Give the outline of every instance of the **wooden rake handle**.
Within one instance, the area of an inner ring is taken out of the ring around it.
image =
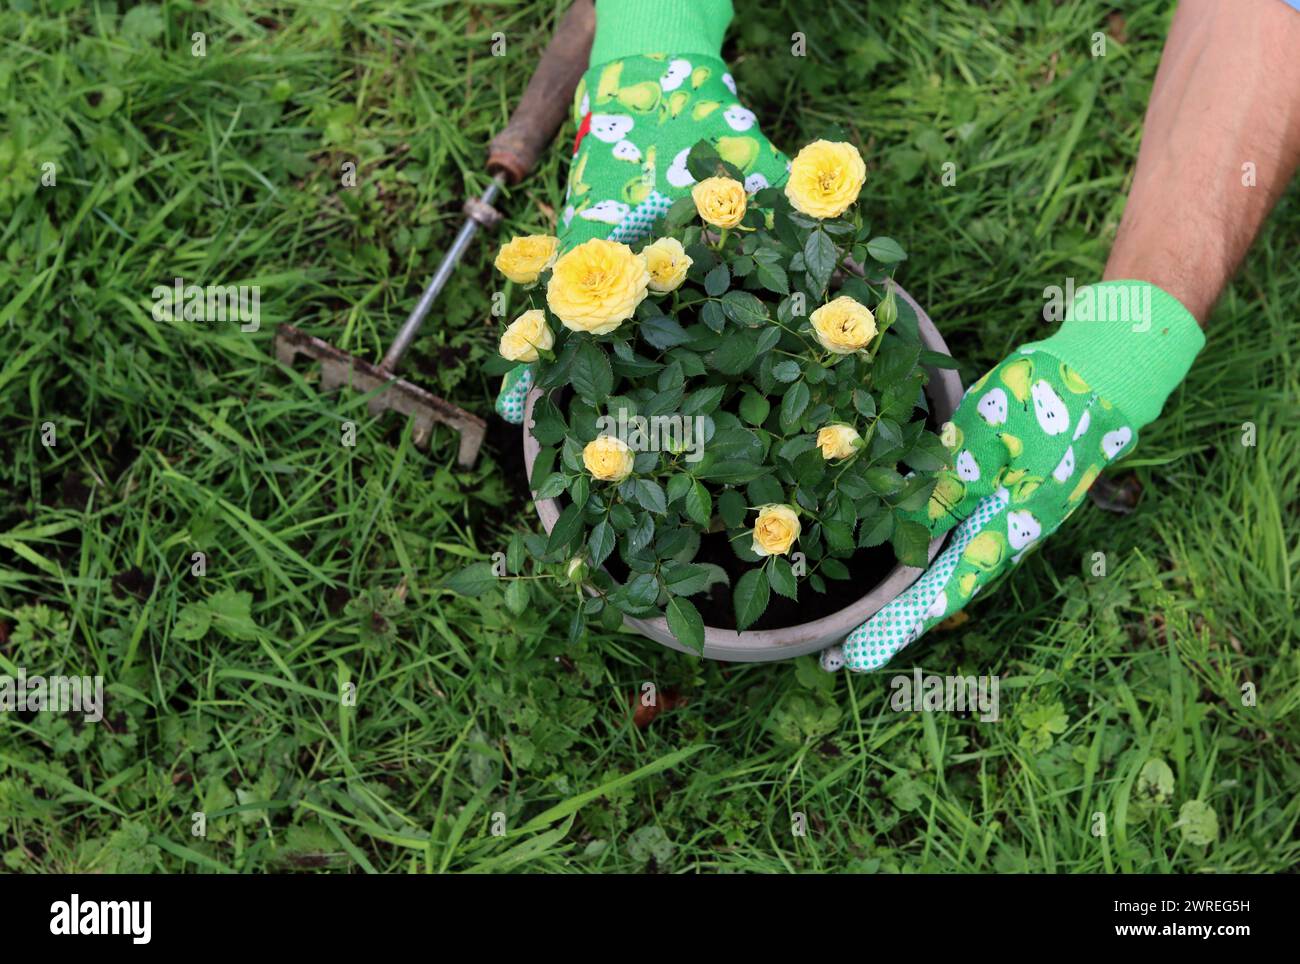
[[[489,173],[504,176],[510,184],[516,184],[527,175],[556,134],[569,111],[574,91],[587,68],[595,27],[594,0],[574,0],[545,51],[519,103],[505,127],[491,141],[487,165]]]

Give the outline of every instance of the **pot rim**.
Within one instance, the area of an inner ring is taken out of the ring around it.
[[[703,657],[723,661],[751,662],[787,659],[815,652],[842,641],[854,629],[907,589],[924,570],[896,564],[883,579],[851,605],[806,623],[772,629],[739,631],[706,625]],[[925,390],[934,417],[941,423],[950,419],[964,392],[957,370],[927,366],[929,380]],[[951,357],[945,341],[932,320],[909,293],[890,278],[883,281],[915,312],[923,347]],[[624,616],[624,622],[648,638],[679,651],[699,655],[674,638],[664,617],[646,619]],[[526,478],[531,481],[533,467],[542,445],[530,434],[533,408],[543,391],[534,386],[527,396],[522,433]],[[533,500],[545,531],[549,534],[561,513],[558,499]],[[930,541],[927,560],[933,560],[947,539],[946,533]],[[864,276],[862,266],[851,262],[845,266],[855,275]]]

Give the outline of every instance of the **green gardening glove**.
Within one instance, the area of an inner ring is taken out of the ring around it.
[[[595,237],[632,244],[644,238],[673,201],[686,194],[695,181],[686,168],[687,153],[699,140],[710,140],[722,157],[743,172],[748,193],[785,183],[789,161],[758,130],[755,115],[738,102],[735,83],[720,56],[723,37],[733,15],[731,0],[597,0],[595,33],[589,69],[575,92],[574,117],[577,130],[564,205],[559,221],[560,250],[564,251]],[[521,365],[507,376],[496,404],[497,412],[513,424],[523,421],[523,401],[532,385],[531,370]]]
[[[843,645],[823,652],[824,669],[876,670],[938,622],[960,610],[989,582],[1016,564],[1057,529],[1082,502],[1088,489],[1108,464],[1134,450],[1139,429],[1154,420],[1204,344],[1204,336],[1194,318],[1174,297],[1145,282],[1114,280],[1082,289],[1059,331],[1047,339],[1025,345],[970,387],[945,431],[944,440],[955,454],[953,469],[942,472],[921,520],[935,536],[956,527],[946,546],[911,587],[850,634]]]

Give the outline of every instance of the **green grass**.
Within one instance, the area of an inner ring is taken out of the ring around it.
[[[1208,345],[1184,387],[1115,475],[1142,483],[1139,511],[1117,516],[1090,505],[955,627],[908,649],[897,669],[1001,674],[1001,722],[890,710],[888,676],[822,677],[811,664],[708,665],[620,632],[568,644],[569,598],[535,585],[532,607],[515,617],[496,591],[474,602],[438,589],[445,575],[536,525],[519,493],[515,431],[496,431],[478,469],[456,470],[454,438],[440,433],[428,454],[412,449],[397,418],[370,419],[358,398],[320,399],[309,371],[287,374],[269,360],[272,325],[288,319],[350,350],[378,357],[459,224],[459,202],[482,187],[484,144],[509,114],[562,3],[283,3],[256,19],[240,3],[168,4],[161,19],[97,4],[28,1],[0,23],[0,565],[0,671],[102,673],[111,704],[101,725],[53,715],[0,714],[0,852],[10,870],[334,871],[543,870],[1226,872],[1293,870],[1300,855],[1300,656],[1294,607],[1300,474],[1297,415],[1300,208],[1290,191],[1210,324]],[[899,278],[932,311],[970,381],[1021,341],[1044,334],[1042,288],[1098,277],[1118,222],[1169,4],[1143,0],[1113,23],[1103,2],[744,3],[728,48],[742,92],[777,142],[792,147],[837,124],[862,143],[870,171],[866,211],[911,254]],[[417,345],[411,376],[475,411],[491,411],[490,239],[462,264]],[[154,322],[150,291],[178,275],[197,282],[262,285],[262,329]],[[504,233],[551,229],[567,153],[561,148],[504,202]],[[646,681],[683,701],[642,730],[632,724],[628,703]],[[1215,843],[1187,840],[1178,814],[1192,800],[1216,814]],[[1140,775],[1150,759],[1167,763],[1173,783],[1150,805]],[[808,59],[788,56],[791,31],[808,33]],[[357,189],[338,186],[346,160],[359,164]],[[1112,34],[1105,58],[1088,53],[1097,30]],[[508,35],[508,57],[488,55],[493,31]],[[44,161],[57,162],[57,186],[38,186]],[[207,57],[190,56],[192,32],[207,33]],[[356,707],[339,705],[346,682],[359,686]],[[357,422],[356,447],[339,442],[346,420]],[[206,838],[190,834],[196,811],[208,814]],[[956,186],[939,183],[946,161],[958,165]],[[1257,445],[1241,445],[1242,422],[1257,426]],[[207,553],[206,575],[190,575],[195,551]],[[1095,552],[1106,553],[1107,576],[1090,575]]]

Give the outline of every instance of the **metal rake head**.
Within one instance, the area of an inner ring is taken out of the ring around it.
[[[418,447],[427,448],[435,422],[447,425],[460,434],[458,461],[461,466],[468,468],[474,465],[486,431],[485,421],[381,367],[342,351],[336,347],[289,324],[280,324],[275,337],[275,351],[278,362],[291,366],[297,357],[304,356],[319,361],[321,366],[321,391],[347,388],[373,395],[367,402],[368,411],[373,414],[391,410],[414,418],[412,437]]]

